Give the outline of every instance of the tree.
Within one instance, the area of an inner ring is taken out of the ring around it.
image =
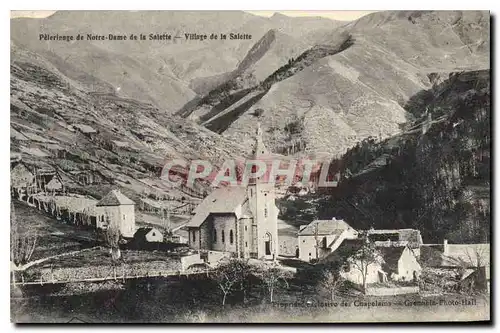
[[[342,285],[345,281],[339,274],[335,274],[334,272],[330,271],[325,271],[321,280],[320,279],[319,288],[320,290],[328,293],[330,296],[331,301],[334,301],[336,294],[338,290]]]
[[[269,300],[272,304],[273,301],[274,293],[277,288],[284,286],[288,289],[288,280],[292,279],[292,274],[290,271],[286,270],[274,261],[270,263],[263,263],[256,273],[261,280],[264,284],[267,290],[269,296]]]
[[[20,266],[27,264],[30,260],[36,247],[38,236],[37,230],[29,225],[21,226],[16,216],[13,202],[11,202],[11,237],[10,248],[11,252],[10,257],[11,263],[12,281],[15,285],[15,271],[19,269]]]
[[[164,232],[164,235],[165,239],[170,240],[171,240],[172,234],[173,234],[172,231],[170,215],[170,211],[167,207],[166,211],[166,215],[162,205],[161,211],[161,215]]]
[[[361,245],[354,253],[354,254],[349,257],[347,261],[351,266],[356,269],[361,273],[362,279],[362,285],[363,293],[366,293],[366,289],[368,270],[371,265],[378,264],[382,263],[382,258],[375,247],[374,243],[370,241],[366,232],[360,233]]]
[[[315,223],[314,230],[315,248],[316,260],[319,261],[319,249],[321,245],[321,242],[319,238],[319,223]]]
[[[27,225],[21,226],[16,216],[15,211],[14,205],[11,201],[11,260],[16,267],[23,265],[29,262],[32,256],[37,244],[38,236],[37,230],[33,226]]]
[[[105,232],[105,242],[110,251],[113,269],[113,273],[116,278],[116,266],[121,257],[121,252],[119,246],[120,236],[120,232],[117,226],[110,224],[110,219],[108,215],[106,215],[107,228]]]
[[[227,296],[232,292],[238,290],[243,290],[244,284],[248,279],[254,270],[252,266],[248,264],[248,260],[240,259],[229,259],[220,263],[219,265],[211,275],[213,279],[217,284],[223,295],[222,300],[222,306],[225,306]]]

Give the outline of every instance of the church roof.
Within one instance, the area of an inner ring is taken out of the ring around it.
[[[97,203],[96,206],[109,206],[128,205],[135,205],[135,203],[124,195],[118,190],[112,190]]]
[[[328,220],[316,220],[312,222],[303,229],[299,231],[299,236],[310,236],[318,234],[319,235],[328,235],[333,234],[339,231],[343,231],[351,228],[345,221],[334,219]]]
[[[189,227],[199,227],[211,213],[234,213],[238,207],[244,203],[247,197],[247,192],[245,187],[239,186],[227,186],[218,188],[208,195],[195,210],[195,215],[186,226]]]

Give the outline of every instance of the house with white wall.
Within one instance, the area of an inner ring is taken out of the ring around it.
[[[308,262],[320,259],[328,255],[337,249],[340,244],[346,239],[356,239],[358,236],[358,232],[342,220],[333,218],[330,220],[316,220],[307,225],[300,227],[298,234],[299,259]]]
[[[102,229],[114,226],[118,228],[122,236],[128,238],[133,238],[136,230],[135,219],[135,203],[124,195],[118,190],[112,190],[97,203],[94,211],[96,215],[97,223],[96,227]]]

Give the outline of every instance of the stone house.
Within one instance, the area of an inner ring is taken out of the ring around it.
[[[142,243],[163,242],[163,234],[159,229],[151,227],[143,227],[137,229],[134,235],[134,240],[140,243]]]
[[[320,259],[328,255],[337,249],[340,244],[346,239],[356,239],[359,233],[344,221],[333,218],[330,220],[316,220],[305,226],[301,226],[298,233],[298,259],[309,262],[311,261]]]
[[[358,239],[345,239],[335,252],[323,259],[322,262],[326,262],[333,263],[340,271],[340,275],[347,280],[357,285],[363,285],[363,277],[362,268],[366,268],[366,284],[379,283],[383,283],[389,281],[416,281],[421,273],[421,267],[412,250],[407,246],[381,247],[374,247],[374,255],[372,260],[357,260],[353,258],[358,252],[362,250],[364,240]]]
[[[101,228],[104,229],[110,226],[114,226],[119,228],[120,233],[123,237],[130,238],[134,236],[136,230],[135,221],[135,203],[124,195],[118,190],[112,190],[97,203],[95,211],[97,220],[97,228]]]

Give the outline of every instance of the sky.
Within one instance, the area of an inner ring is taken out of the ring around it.
[[[314,16],[319,16],[327,18],[336,20],[349,21],[357,19],[365,15],[374,12],[372,11],[358,11],[352,10],[354,11],[247,11],[253,14],[267,17],[271,16],[276,12],[289,16],[295,17]],[[23,10],[21,11],[11,11],[11,18],[22,17],[42,18],[49,16],[56,11],[40,10]]]

